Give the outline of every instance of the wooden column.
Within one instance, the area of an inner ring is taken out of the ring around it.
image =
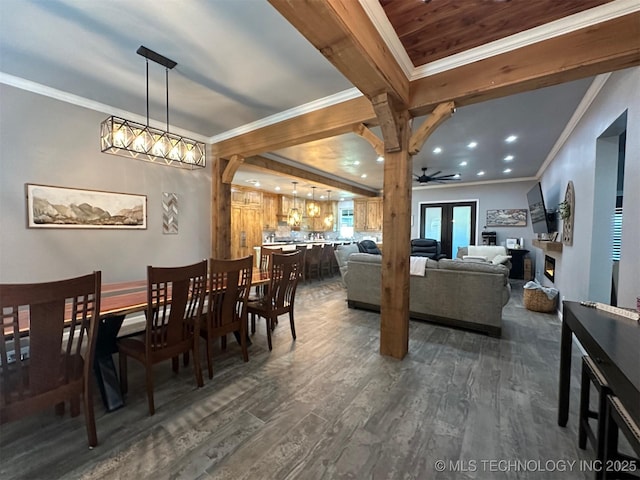
[[[411,160],[408,149],[411,132],[411,121],[408,111],[405,110],[396,114],[395,122],[398,127],[399,150],[385,153],[384,170],[383,229],[384,252],[382,256],[380,353],[399,359],[404,358],[408,351],[409,325],[409,257],[411,228],[410,224],[412,191]]]
[[[231,183],[223,183],[223,174],[228,164],[227,160],[217,157],[213,159],[212,184],[212,222],[211,220],[212,230],[211,234],[212,242],[211,254],[213,258],[220,259],[229,259],[231,255]]]

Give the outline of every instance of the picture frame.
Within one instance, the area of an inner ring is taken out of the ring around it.
[[[507,238],[506,241],[506,248],[509,249],[515,249],[520,248],[519,240],[516,238]]]
[[[495,210],[486,210],[486,227],[523,227],[527,225],[527,209],[495,209]]]
[[[137,230],[147,229],[147,197],[144,195],[35,184],[26,184],[27,210],[27,228],[97,229],[114,229]]]

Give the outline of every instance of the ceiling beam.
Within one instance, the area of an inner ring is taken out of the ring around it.
[[[440,124],[452,116],[455,111],[455,106],[454,102],[444,102],[446,103],[439,104],[423,123],[412,135],[409,142],[408,153],[411,155],[417,155],[428,138]]]
[[[234,176],[236,172],[244,160],[244,156],[233,154],[230,160],[226,166],[223,172],[222,177],[222,182],[226,184],[231,184]]]
[[[235,153],[246,157],[338,135],[352,132],[355,127],[361,123],[376,123],[376,116],[370,101],[365,97],[359,97],[354,99],[343,102],[289,119],[216,143],[212,145],[212,157],[228,158]]]
[[[289,0],[268,0],[271,4],[348,79],[366,96],[370,99],[381,93],[386,92],[392,95],[399,104],[407,105],[409,98],[409,80],[361,5],[357,0],[319,0],[311,1]]]
[[[430,113],[439,103],[454,100],[457,107],[468,105],[612,71],[640,65],[640,11],[530,45],[447,71],[416,80],[411,83],[410,111],[414,117]]]
[[[354,128],[353,132],[367,141],[371,144],[375,151],[379,156],[384,156],[384,142],[367,127],[363,124],[360,124]]]
[[[312,182],[318,183],[362,196],[367,197],[374,197],[379,196],[379,192],[375,190],[360,187],[296,167],[289,165],[261,156],[251,156],[244,159],[244,164],[272,173],[278,173]]]

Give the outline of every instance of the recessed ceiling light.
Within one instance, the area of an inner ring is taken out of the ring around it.
[[[508,156],[504,157],[504,161],[512,161],[514,159],[514,155],[506,155]]]
[[[281,190],[280,186],[276,186],[275,189],[276,191],[280,191]]]
[[[503,169],[503,173],[509,173],[513,170],[509,168],[508,168],[504,170]]]
[[[360,161],[356,160],[352,163],[357,166],[358,165],[360,164]]]
[[[321,200],[325,199],[325,197],[326,196],[322,195],[320,197]]]
[[[259,181],[257,181],[253,184],[257,187],[260,187],[261,185]]]
[[[477,176],[481,176],[485,175],[485,171],[479,171],[477,174]]]
[[[341,202],[342,202],[346,199],[344,197],[340,197],[339,200]]]
[[[511,143],[518,139],[516,135],[510,135],[504,140],[508,143]]]
[[[384,162],[384,157],[381,155],[377,157],[377,162]]]
[[[471,149],[472,149],[476,147],[477,146],[477,142],[473,141],[471,142],[466,146]]]
[[[434,154],[438,154],[442,152],[442,148],[441,147],[438,147],[434,148],[433,152]]]
[[[367,173],[363,174],[362,173],[361,178],[367,178],[367,174],[365,174]]]
[[[464,161],[460,162],[459,166],[465,166],[469,163],[467,161]]]
[[[310,191],[307,195],[308,197],[312,197],[312,193]]]

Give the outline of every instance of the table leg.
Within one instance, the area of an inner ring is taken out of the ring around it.
[[[572,331],[564,320],[562,325],[559,376],[558,418],[557,422],[559,426],[565,427],[568,420],[570,392],[571,361],[572,345]]]
[[[108,413],[124,406],[123,396],[121,391],[116,368],[112,357],[113,353],[117,353],[117,338],[119,330],[124,320],[124,315],[100,319],[96,343],[96,347],[94,361],[94,370],[102,399]]]

